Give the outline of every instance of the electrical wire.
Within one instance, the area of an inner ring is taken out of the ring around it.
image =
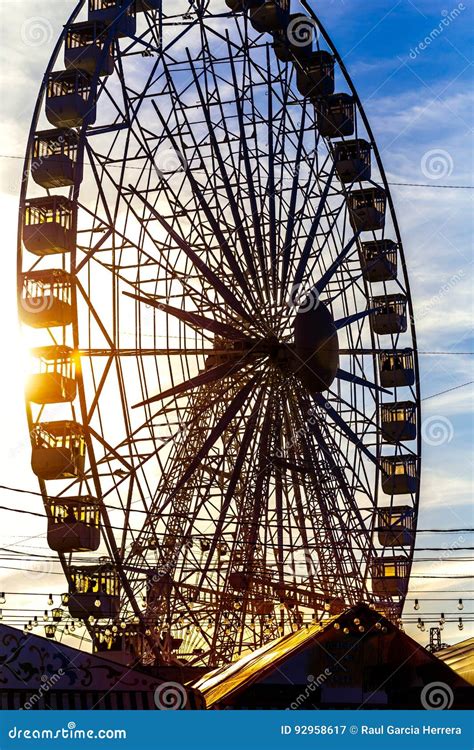
[[[448,389],[444,390],[423,398],[421,400],[422,402],[436,397],[465,387],[474,383],[474,380],[472,380]]]

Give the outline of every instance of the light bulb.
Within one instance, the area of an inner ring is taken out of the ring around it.
[[[43,619],[44,621],[48,621],[48,614],[47,610],[44,610]]]
[[[340,623],[336,622],[335,622],[333,626],[335,630],[339,630],[341,626],[340,627]]]
[[[5,592],[1,592],[0,595],[0,604],[5,604],[6,601]]]
[[[359,632],[363,633],[364,631],[365,633],[365,627],[361,625],[358,628]]]
[[[0,620],[4,619],[3,618],[3,612],[0,608]]]
[[[421,629],[422,623],[420,616],[418,619],[417,626],[418,629]]]
[[[49,606],[52,606],[53,604],[53,598],[52,594],[49,594],[48,601],[49,602],[47,602]]]
[[[75,626],[73,621],[70,626],[70,633],[75,632]]]
[[[463,622],[461,616],[458,620],[458,628],[459,630],[463,630]]]
[[[420,609],[419,600],[417,599],[415,599],[414,604],[414,610],[417,611]]]
[[[31,620],[28,623],[27,627],[28,631],[31,631],[33,628]]]
[[[440,631],[444,630],[444,622],[440,621],[439,622],[439,629]]]
[[[354,621],[353,621],[356,626],[360,625],[360,619],[358,618],[354,618]]]
[[[375,625],[375,627],[377,630],[381,630],[382,626],[383,625],[379,622],[378,621]]]
[[[145,631],[145,635],[149,636],[151,635],[151,631],[148,627]]]
[[[426,629],[425,626],[424,622],[422,622],[420,628],[421,632],[425,632]]]
[[[348,635],[350,631],[348,627],[344,627],[346,628],[343,628],[343,633],[346,635]]]
[[[25,625],[23,629],[23,633],[24,635],[28,635],[28,629],[26,625]]]
[[[463,600],[461,599],[458,600],[458,604],[457,606],[458,610],[462,610],[464,609]]]
[[[91,614],[88,619],[89,623],[93,624],[95,620],[95,619]]]
[[[98,598],[96,598],[94,602],[95,607],[99,608],[101,605],[101,600]]]
[[[445,622],[445,617],[444,613],[441,613],[440,619],[440,623],[444,624]]]

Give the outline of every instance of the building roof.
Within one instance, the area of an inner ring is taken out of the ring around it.
[[[465,640],[459,643],[436,652],[435,655],[440,659],[464,679],[472,685],[474,685],[474,637]]]
[[[384,701],[390,705],[391,696],[397,694],[396,702],[407,701],[409,707],[417,707],[422,686],[437,679],[444,681],[457,691],[470,688],[463,678],[422,647],[378,612],[364,604],[359,604],[318,624],[303,628],[271,642],[228,665],[209,672],[192,684],[204,697],[207,708],[240,706],[246,708],[258,707],[275,708],[276,693],[290,704],[294,698],[289,697],[294,687],[305,686],[314,674],[323,675],[324,666],[331,668],[319,694],[311,692],[312,705],[306,707],[342,702],[374,705]],[[333,668],[335,664],[340,666],[342,662],[342,680]],[[369,675],[372,671],[374,688],[370,686]]]

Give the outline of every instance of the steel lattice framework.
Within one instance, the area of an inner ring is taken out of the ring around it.
[[[396,506],[396,497],[380,496],[381,461],[384,456],[413,456],[419,478],[420,445],[387,444],[380,429],[382,404],[412,400],[419,418],[418,372],[410,293],[401,240],[388,185],[373,136],[353,86],[332,43],[308,2],[301,5],[317,32],[314,48],[329,51],[336,63],[336,83],[355,99],[355,136],[370,144],[373,164],[369,186],[383,189],[387,198],[384,229],[373,231],[356,230],[350,220],[349,193],[362,185],[341,182],[335,168],[335,141],[320,134],[315,106],[296,86],[296,65],[276,58],[270,34],[254,31],[247,12],[232,12],[223,2],[142,3],[135,34],[117,38],[115,23],[105,28],[103,54],[113,53],[115,72],[91,77],[97,114],[75,129],[83,175],[68,188],[46,192],[68,196],[77,208],[75,248],[68,254],[31,255],[21,243],[27,200],[46,194],[35,182],[34,141],[43,124],[48,75],[60,68],[68,28],[84,16],[80,1],[57,44],[40,91],[29,139],[21,198],[19,244],[19,297],[23,309],[25,274],[55,267],[72,275],[72,325],[32,331],[34,343],[70,346],[76,354],[77,399],[68,404],[27,405],[31,432],[51,415],[80,422],[84,429],[87,459],[84,469],[71,479],[39,480],[49,516],[52,498],[94,497],[99,499],[102,540],[98,551],[59,553],[69,582],[73,566],[107,556],[118,573],[121,595],[120,618],[86,623],[91,631],[120,622],[144,636],[143,658],[217,665],[328,612],[364,600],[399,614],[405,595],[379,597],[371,588],[371,565],[394,551],[379,544],[377,508]],[[300,320],[304,336],[327,324],[337,335],[339,360],[330,382],[316,389],[309,384],[316,362],[295,344],[295,322]],[[396,241],[399,271],[396,278],[371,285],[361,267],[362,241]],[[406,388],[383,389],[380,384],[380,352],[410,349],[413,354],[415,382]],[[407,299],[408,330],[378,336],[370,322],[379,309],[372,300],[397,293]],[[396,553],[406,559],[405,578],[409,576],[415,535]],[[416,519],[418,488],[404,499]]]

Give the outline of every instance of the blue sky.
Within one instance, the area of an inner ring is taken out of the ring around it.
[[[351,73],[368,115],[391,182],[420,183],[426,187],[392,187],[409,269],[421,352],[473,352],[472,321],[472,190],[447,190],[436,185],[473,185],[472,128],[473,117],[472,54],[473,2],[346,0],[323,0],[314,5]],[[0,279],[0,301],[6,326],[4,344],[11,355],[2,375],[3,423],[10,426],[0,437],[0,449],[5,459],[0,483],[28,489],[37,489],[29,468],[28,438],[22,403],[23,357],[15,322],[16,213],[22,162],[14,158],[23,155],[33,108],[44,68],[59,31],[75,4],[73,0],[0,0],[0,12],[3,26],[2,81],[1,207],[3,219],[3,272]],[[432,398],[427,397],[472,381],[472,355],[421,354],[422,375],[424,454],[420,529],[472,528],[472,385]],[[428,622],[438,610],[457,618],[457,591],[468,600],[467,579],[437,579],[445,574],[468,575],[470,565],[454,559],[470,554],[460,548],[472,546],[472,536],[462,532],[454,534],[420,534],[418,547],[447,547],[446,551],[417,553],[419,558],[433,557],[434,562],[417,562],[413,573],[429,577],[412,580],[412,589],[443,589],[447,593],[435,595],[452,601],[425,603],[419,613]],[[13,539],[25,549],[44,544],[39,518],[22,517],[21,538],[9,512],[3,514],[0,546],[11,545]],[[5,570],[3,590],[62,590],[63,584],[50,585],[49,570],[43,569],[35,576]],[[39,499],[2,492],[2,504],[40,511]],[[470,622],[461,634],[454,623],[445,627],[445,639],[452,643],[474,633]],[[43,37],[38,43],[27,34],[36,18],[42,23]],[[427,637],[408,625],[407,630],[424,643]],[[406,611],[413,614],[413,593]],[[37,541],[20,541],[31,536]]]

